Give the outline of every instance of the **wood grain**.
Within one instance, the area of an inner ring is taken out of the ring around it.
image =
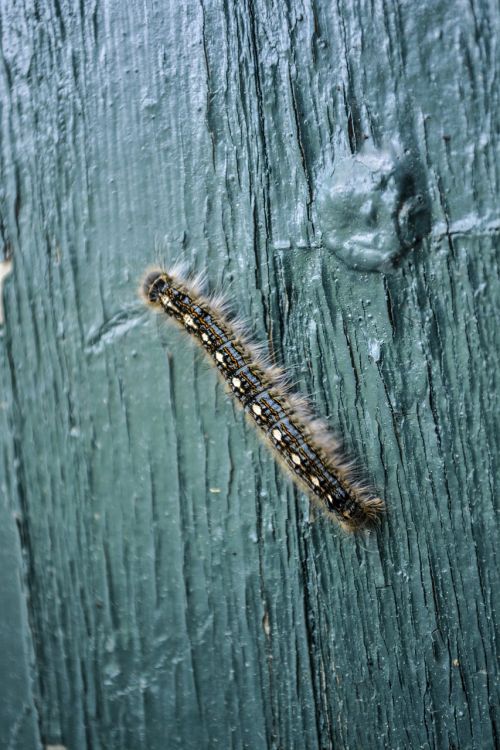
[[[498,740],[497,618],[498,538],[494,510],[498,489],[498,168],[494,149],[498,126],[498,9],[494,2],[307,2],[153,2],[19,3],[4,0],[0,12],[1,175],[0,236],[13,268],[4,285],[4,324],[0,341],[0,482],[7,567],[0,597],[6,616],[0,647],[19,654],[19,675],[8,674],[0,745],[14,749],[58,745],[77,750],[153,748],[493,748]],[[150,322],[135,294],[138,280],[157,255],[188,260],[226,290],[238,309],[358,457],[389,506],[379,533],[355,540],[309,510],[309,502],[287,482],[182,335]],[[338,160],[360,152],[365,141],[378,150],[409,149],[423,170],[432,212],[432,231],[392,274],[362,273],[347,268],[322,244],[316,196]],[[10,708],[25,705],[35,719],[23,725]]]

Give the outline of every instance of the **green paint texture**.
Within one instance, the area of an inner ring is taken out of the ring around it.
[[[12,260],[12,272],[3,283],[4,320],[0,337],[1,687],[0,747],[13,750],[60,745],[70,750],[231,748],[323,750],[329,748],[493,748],[498,740],[498,532],[494,512],[498,492],[499,170],[494,144],[499,131],[498,4],[489,0],[415,2],[228,0],[46,2],[3,0],[0,10],[0,254]],[[341,436],[387,504],[387,515],[377,533],[348,536],[317,511],[290,484],[187,337],[144,309],[135,292],[145,268],[182,258],[225,292],[235,308]],[[335,238],[370,234],[397,256],[397,233],[388,204],[362,211],[324,243],[321,228],[336,229],[325,195],[343,172],[335,169],[368,150],[380,153],[380,163],[405,158],[429,213],[424,235],[391,269],[345,263]]]

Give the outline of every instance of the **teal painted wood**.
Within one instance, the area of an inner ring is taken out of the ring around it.
[[[0,703],[0,729],[1,747],[6,748],[41,748],[36,709],[34,704],[32,686],[33,656],[30,630],[28,621],[24,587],[22,583],[22,572],[23,566],[18,535],[15,528],[15,521],[10,507],[6,506],[8,495],[4,481],[2,483],[2,500],[0,534],[0,564],[2,572],[2,580],[0,586],[0,599],[2,607],[2,616],[0,622],[0,666],[2,699]]]
[[[36,706],[36,725],[20,741],[8,711],[0,727],[5,747],[18,748],[60,744],[73,750],[115,748],[490,748],[497,742],[497,529],[494,516],[498,458],[498,180],[493,141],[498,128],[498,10],[493,3],[308,3],[288,5],[254,0],[242,3],[25,3],[22,8],[8,0],[1,8],[1,236],[14,268],[4,287],[5,321],[1,343],[2,442],[0,474],[11,580],[23,580],[24,604],[4,586],[0,598],[6,617],[0,648],[20,653],[19,679],[4,683],[9,705]],[[378,534],[352,538],[309,509],[309,502],[292,488],[181,332],[159,327],[135,298],[135,289],[158,244],[165,259],[181,256],[227,290],[236,307],[343,436],[387,501],[388,515]],[[349,270],[322,241],[319,195],[338,161],[360,150],[364,137],[377,150],[408,149],[424,173],[432,214],[431,234],[392,274]]]

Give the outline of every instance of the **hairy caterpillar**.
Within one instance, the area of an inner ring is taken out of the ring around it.
[[[383,501],[370,493],[363,485],[353,480],[350,465],[340,453],[337,443],[321,421],[313,419],[306,402],[290,392],[282,372],[269,364],[258,348],[247,341],[241,326],[227,318],[222,300],[216,297],[207,297],[202,294],[200,278],[186,278],[181,267],[173,267],[169,272],[159,269],[148,271],[141,285],[141,293],[146,303],[175,320],[200,343],[247,414],[265,436],[275,455],[286,466],[297,483],[347,530],[355,530],[373,525],[377,520],[384,507]]]

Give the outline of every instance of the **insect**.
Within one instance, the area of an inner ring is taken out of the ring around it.
[[[167,271],[158,268],[148,271],[143,280],[140,291],[146,303],[175,321],[201,345],[228,385],[230,391],[256,426],[275,456],[288,470],[295,482],[315,500],[347,530],[356,530],[374,525],[384,508],[384,503],[353,477],[352,464],[345,459],[336,440],[323,422],[314,418],[306,401],[290,391],[282,371],[269,363],[269,358],[263,355],[260,348],[249,342],[241,326],[227,315],[225,305],[219,297],[203,295],[200,279],[187,276],[179,265]]]

